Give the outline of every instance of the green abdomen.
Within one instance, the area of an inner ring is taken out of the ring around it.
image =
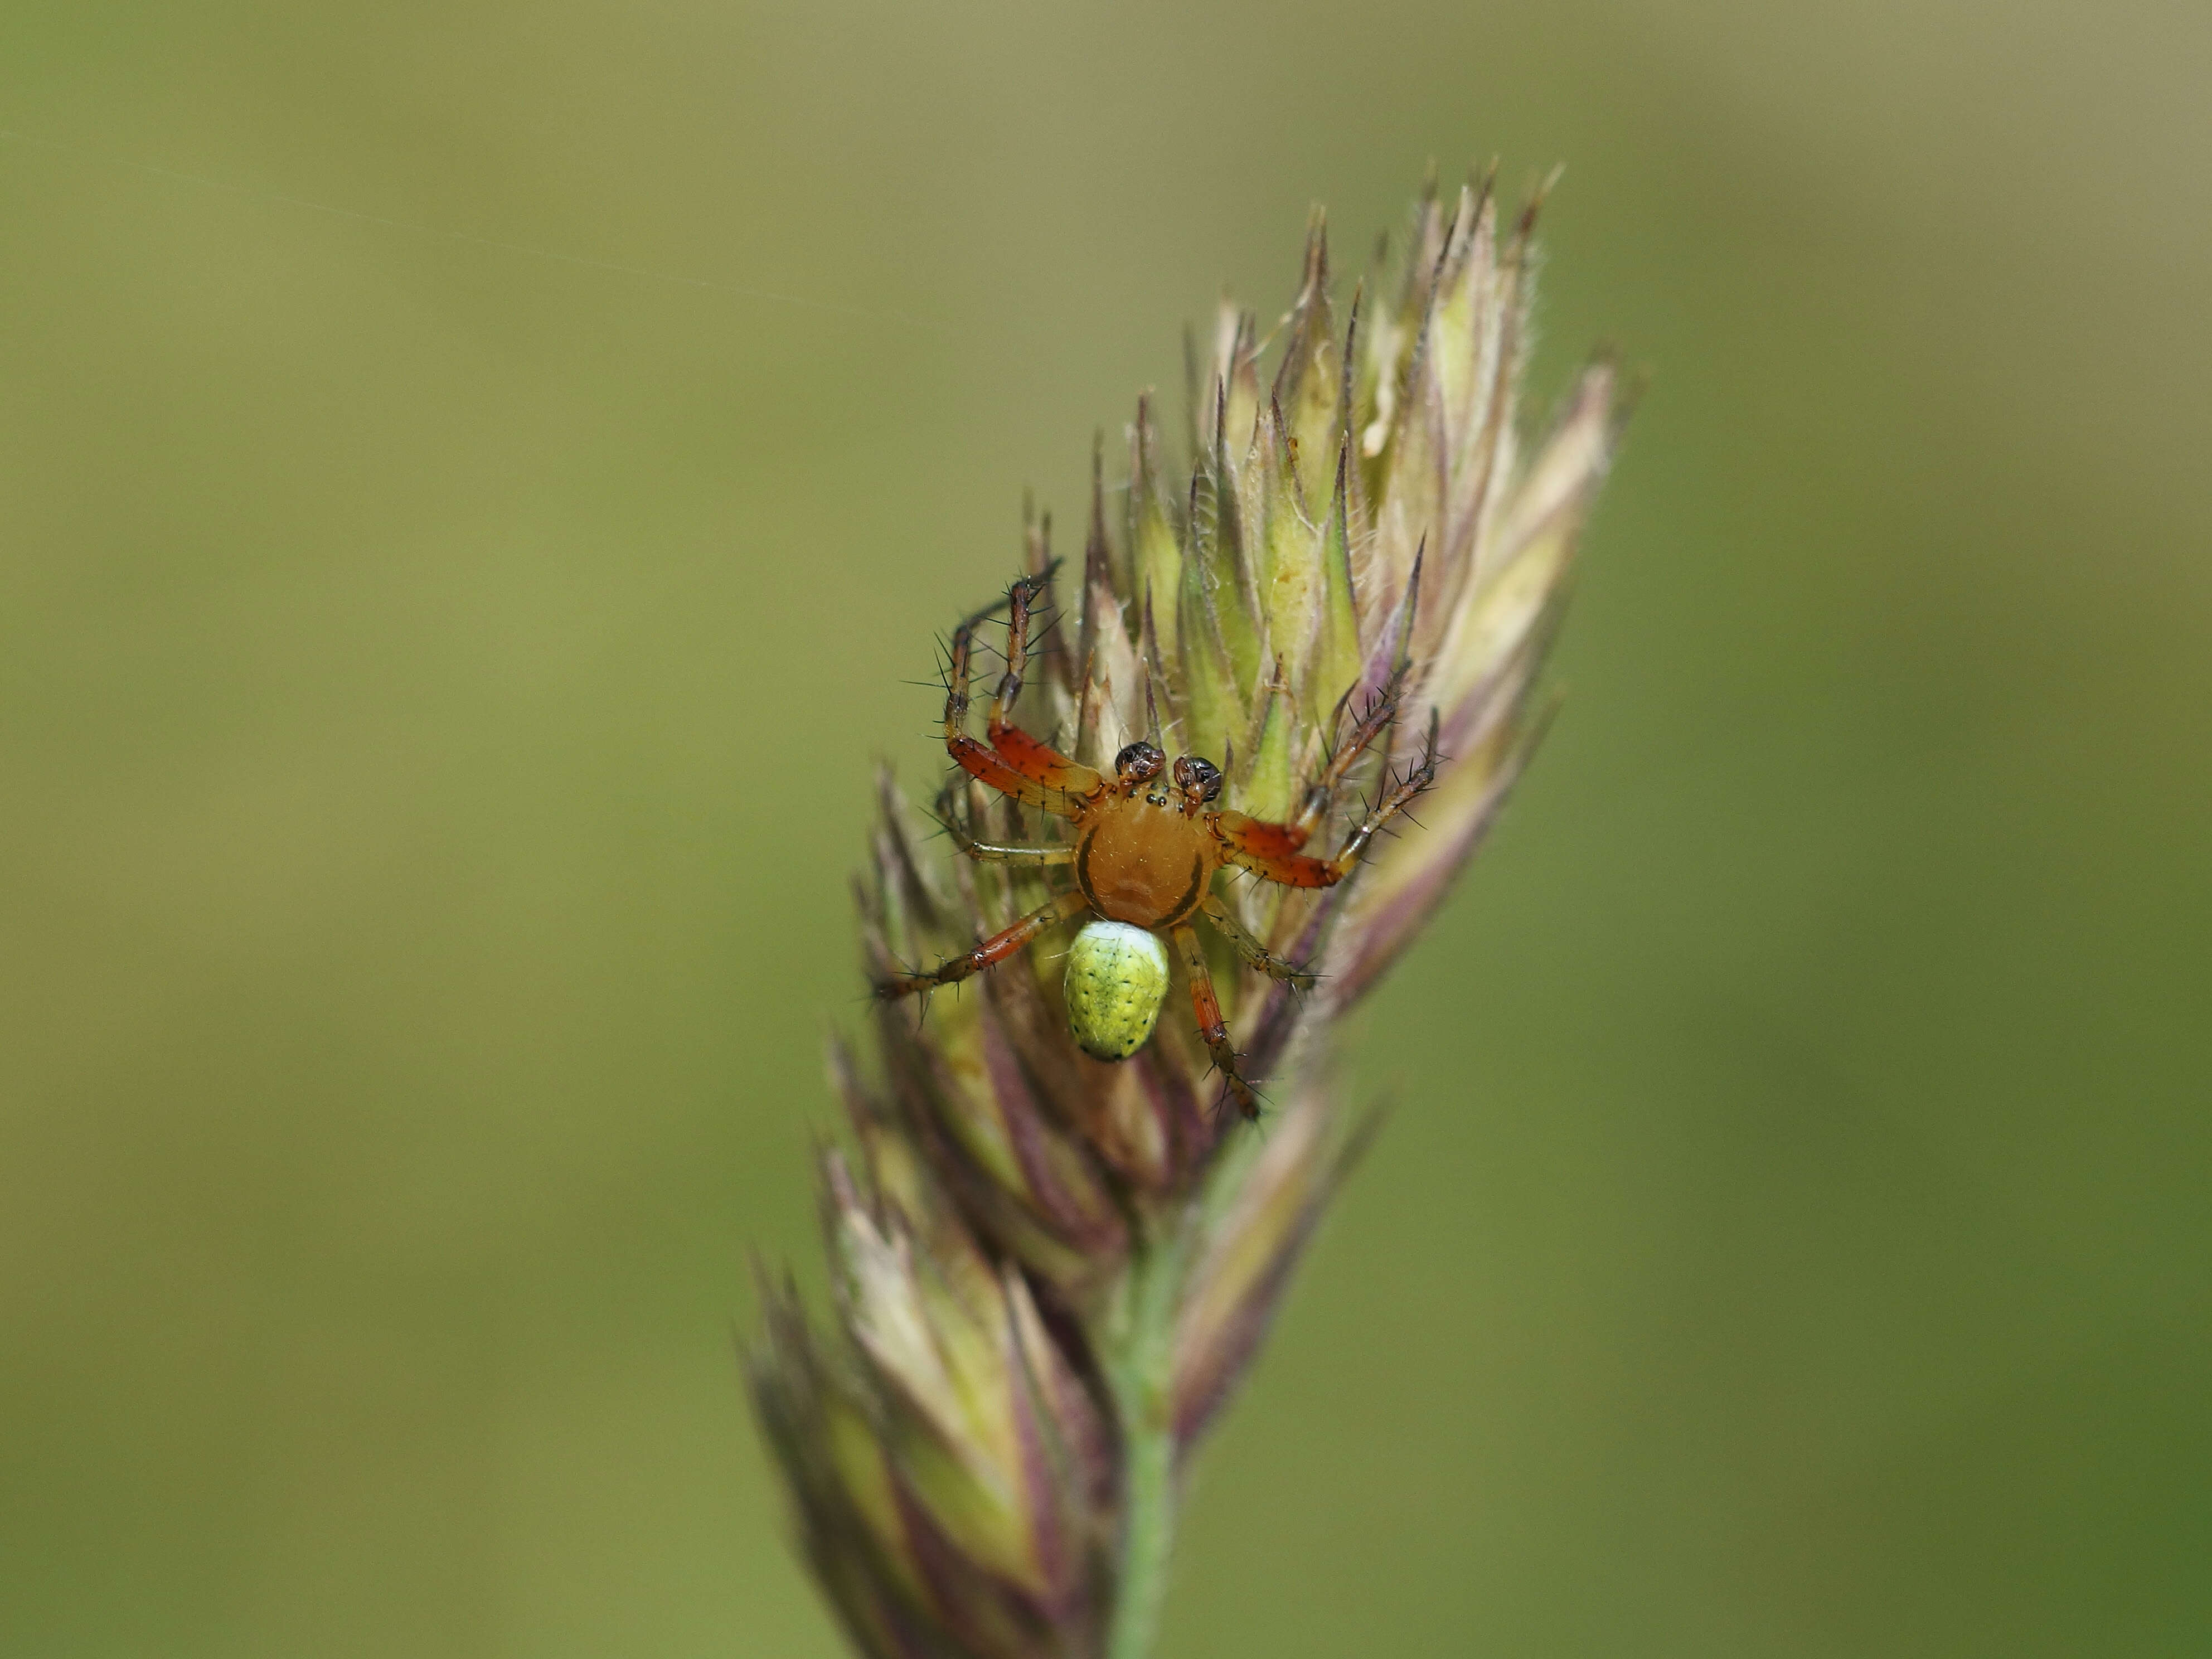
[[[1144,928],[1120,922],[1094,919],[1079,931],[1066,957],[1063,990],[1073,1034],[1085,1053],[1103,1060],[1121,1060],[1133,1055],[1151,1036],[1169,986],[1167,954],[1156,935]]]

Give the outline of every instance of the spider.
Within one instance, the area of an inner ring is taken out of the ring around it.
[[[943,731],[949,754],[969,776],[1014,799],[1072,822],[1073,840],[1056,845],[990,845],[952,828],[962,853],[979,861],[1036,868],[1072,866],[1076,886],[969,951],[926,971],[901,971],[875,987],[885,1000],[953,984],[1006,959],[1052,927],[1090,914],[1069,955],[1065,990],[1073,1036],[1098,1060],[1127,1060],[1148,1041],[1167,992],[1168,964],[1158,936],[1170,937],[1184,963],[1200,1036],[1242,1115],[1256,1120],[1260,1105],[1231,1046],[1194,917],[1202,914],[1252,969],[1302,989],[1316,982],[1310,969],[1271,954],[1209,890],[1214,875],[1227,866],[1291,888],[1322,889],[1340,883],[1356,866],[1376,834],[1435,780],[1436,719],[1432,713],[1423,759],[1368,812],[1332,859],[1302,853],[1350,766],[1395,717],[1395,684],[1366,711],[1309,788],[1296,817],[1268,822],[1212,805],[1224,789],[1221,770],[1196,755],[1168,760],[1153,743],[1133,742],[1117,754],[1112,777],[1069,759],[1010,721],[1022,687],[1031,613],[1051,577],[1049,570],[1017,582],[1009,592],[1007,666],[989,708],[987,744],[967,734],[969,664],[974,629],[1000,608],[997,603],[964,621],[953,635]]]

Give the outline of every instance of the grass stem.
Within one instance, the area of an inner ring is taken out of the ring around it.
[[[1104,1343],[1104,1361],[1121,1436],[1121,1539],[1115,1601],[1104,1659],[1149,1659],[1166,1588],[1176,1517],[1173,1373],[1175,1327],[1188,1249],[1182,1227],[1174,1226],[1150,1241],[1134,1258]]]

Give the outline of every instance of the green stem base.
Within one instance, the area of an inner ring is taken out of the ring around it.
[[[1176,1515],[1173,1372],[1175,1324],[1185,1267],[1183,1239],[1173,1236],[1152,1239],[1135,1255],[1104,1346],[1104,1366],[1119,1419],[1122,1448],[1121,1541],[1115,1600],[1103,1659],[1149,1659],[1168,1579]]]

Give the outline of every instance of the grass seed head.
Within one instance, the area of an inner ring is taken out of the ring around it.
[[[1146,1434],[1167,1433],[1170,1461],[1188,1454],[1255,1354],[1291,1268],[1367,1133],[1333,1087],[1330,1056],[1339,1020],[1402,951],[1492,822],[1541,732],[1536,678],[1564,604],[1578,536],[1612,454],[1620,420],[1614,370],[1595,362],[1533,438],[1516,409],[1533,294],[1534,204],[1505,216],[1486,179],[1419,202],[1400,250],[1346,297],[1333,292],[1325,227],[1315,216],[1295,299],[1273,327],[1227,304],[1191,354],[1188,441],[1170,441],[1148,394],[1126,430],[1126,486],[1109,490],[1099,447],[1081,558],[1056,562],[1048,520],[1030,520],[1024,574],[1049,576],[1051,601],[1038,607],[1017,724],[1102,771],[1133,740],[1208,759],[1226,775],[1223,804],[1259,818],[1312,817],[1314,850],[1334,851],[1375,799],[1435,765],[1413,826],[1374,842],[1351,880],[1314,892],[1223,879],[1215,888],[1237,926],[1272,953],[1314,969],[1294,983],[1249,972],[1221,937],[1206,942],[1234,1047],[1276,1109],[1257,1135],[1216,1108],[1220,1086],[1187,1018],[1152,1020],[1169,985],[1164,952],[1106,961],[1095,933],[1053,935],[931,1000],[878,1004],[877,1081],[836,1060],[862,1161],[827,1160],[823,1182],[838,1331],[817,1334],[787,1289],[771,1289],[750,1374],[760,1416],[793,1490],[801,1544],[857,1645],[870,1656],[1133,1654],[1129,1601],[1143,1599]],[[863,950],[876,976],[964,952],[1065,887],[1064,872],[959,859],[885,778],[860,908]],[[1009,845],[1052,837],[1050,824],[961,776],[938,805],[968,840]],[[1350,732],[1379,708],[1395,714],[1333,789],[1316,788]]]

